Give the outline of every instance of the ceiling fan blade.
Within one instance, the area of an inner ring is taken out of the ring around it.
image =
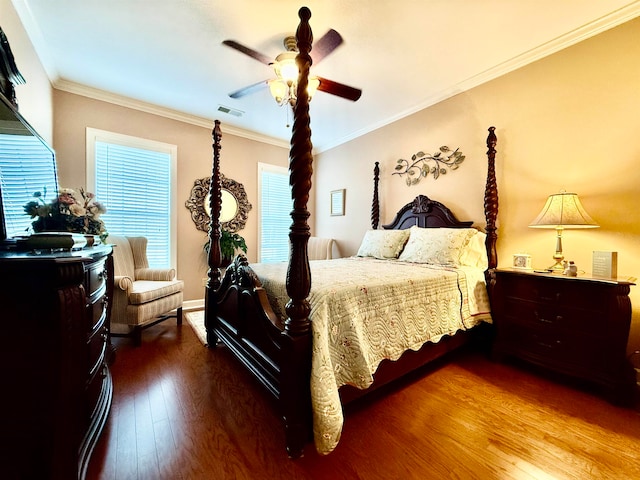
[[[273,63],[273,59],[239,43],[233,40],[223,40],[223,44],[241,52],[257,60],[262,63],[269,65]]]
[[[352,87],[330,80],[318,76],[320,83],[318,90],[347,99],[353,101],[357,101],[360,97],[362,93],[362,90]]]
[[[264,80],[236,91],[229,93],[229,97],[234,98],[238,98],[254,93],[267,87],[269,80]]]
[[[326,34],[313,44],[311,54],[314,63],[318,63],[320,61],[338,47],[343,41],[343,39],[337,31],[330,29]]]

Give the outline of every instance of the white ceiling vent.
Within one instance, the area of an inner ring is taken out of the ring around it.
[[[238,117],[242,116],[244,112],[243,112],[239,110],[228,107],[221,105],[218,106],[218,111],[221,112]]]

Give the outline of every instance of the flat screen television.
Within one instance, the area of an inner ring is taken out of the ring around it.
[[[58,196],[58,186],[55,153],[5,97],[0,94],[0,214],[1,218],[0,235],[0,242],[6,243],[16,238],[31,234],[31,218],[24,212],[24,205],[34,199],[34,192],[47,192],[44,201],[49,202]]]

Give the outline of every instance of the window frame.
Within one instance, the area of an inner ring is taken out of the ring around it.
[[[289,182],[289,168],[262,162],[258,162],[257,166],[258,174],[257,184],[258,186],[258,226],[257,237],[258,241],[257,256],[257,262],[263,262],[262,255],[262,234],[263,212],[262,192],[263,188],[262,181],[262,174],[265,172],[284,175],[288,186]],[[287,200],[290,204],[289,210],[287,213],[288,224],[287,229],[287,258],[283,259],[283,261],[288,261],[290,253],[290,243],[288,235],[290,231],[291,223],[292,222],[290,213],[293,208],[293,204],[290,192],[291,192],[289,187],[287,190],[288,193]]]
[[[101,142],[115,144],[122,146],[165,153],[170,155],[170,176],[169,203],[170,207],[169,224],[169,239],[170,243],[169,254],[169,268],[177,269],[177,185],[177,145],[93,128],[87,126],[86,131],[86,179],[87,191],[96,192],[95,142]]]

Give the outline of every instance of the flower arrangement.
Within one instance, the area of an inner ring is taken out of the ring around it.
[[[41,192],[35,192],[33,196],[35,200],[28,202],[24,207],[24,212],[33,218],[32,227],[35,232],[54,231],[61,231],[97,235],[103,240],[108,236],[104,223],[99,217],[107,211],[104,205],[96,201],[94,194],[86,191],[81,187],[77,193],[74,189],[65,188],[60,190],[57,198],[48,203],[46,201],[46,188]]]

